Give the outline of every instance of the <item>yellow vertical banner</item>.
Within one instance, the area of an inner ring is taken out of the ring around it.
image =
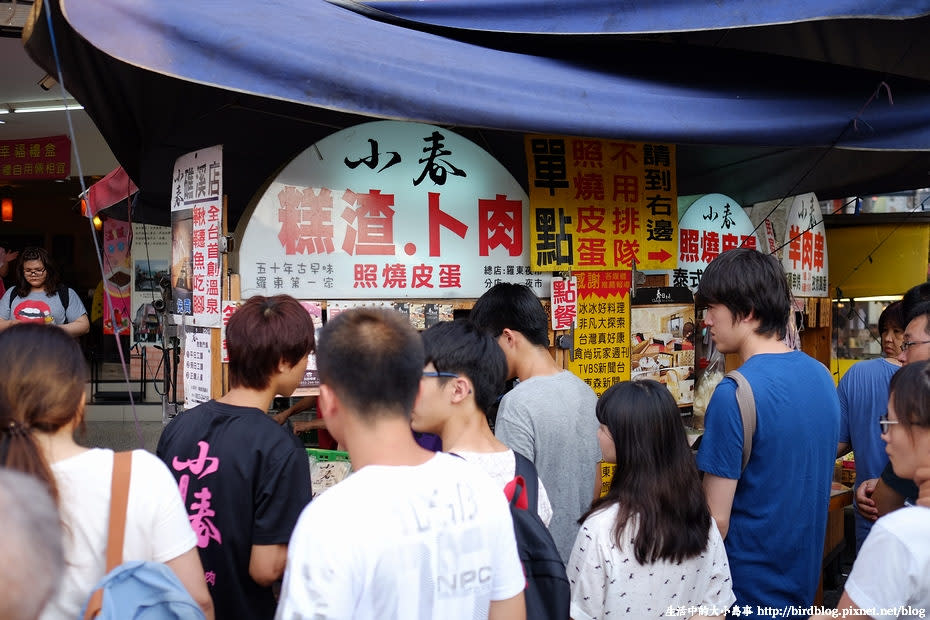
[[[613,384],[630,378],[629,313],[629,292],[632,274],[628,271],[586,271],[577,273],[578,308],[571,359],[568,364],[568,368],[587,383],[599,396]]]
[[[677,195],[674,145],[548,135],[525,135],[525,146],[529,179],[530,215],[530,260],[533,271],[631,270],[634,260],[638,269],[673,269],[677,262]]]

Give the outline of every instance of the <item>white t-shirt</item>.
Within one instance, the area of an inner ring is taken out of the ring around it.
[[[52,464],[60,497],[61,514],[64,525],[63,542],[66,568],[59,592],[43,611],[42,620],[76,619],[93,589],[104,575],[109,517],[113,450],[94,449]],[[196,540],[181,499],[176,482],[166,466],[155,456],[143,450],[134,450],[133,454],[123,554],[123,562],[137,560],[163,562],[171,560],[194,548]]]
[[[276,616],[279,620],[374,618],[440,618],[444,620],[469,620],[488,617],[489,602],[512,598],[524,589],[525,581],[518,555],[508,504],[503,493],[483,471],[459,458],[441,452],[420,466],[367,466],[319,496],[304,509],[291,538],[281,597]]]
[[[886,619],[921,615],[918,610],[908,614],[908,608],[930,612],[930,534],[930,508],[915,506],[896,510],[879,519],[872,528],[858,554],[851,572],[845,583],[846,593],[859,608],[867,610],[874,619]]]
[[[487,453],[463,451],[454,452],[467,461],[481,467],[503,489],[515,476],[516,459],[512,449],[500,452]],[[537,514],[547,527],[552,519],[552,507],[547,493],[541,479],[538,479]]]
[[[615,503],[590,515],[581,526],[566,571],[571,585],[571,617],[575,620],[587,620],[608,617],[647,619],[672,615],[685,616],[677,608],[707,606],[709,615],[721,614],[732,606],[735,601],[725,547],[715,522],[711,520],[707,549],[697,556],[676,564],[664,560],[646,565],[638,564],[632,544],[618,550],[614,542],[613,531],[619,506]],[[628,522],[621,538],[626,542],[635,536],[636,526]],[[676,613],[668,613],[670,606]]]

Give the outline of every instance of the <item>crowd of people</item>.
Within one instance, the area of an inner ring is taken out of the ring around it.
[[[887,357],[856,366],[836,388],[826,367],[785,343],[792,298],[778,260],[751,249],[723,252],[704,272],[695,299],[706,310],[704,324],[719,351],[737,355],[755,408],[755,424],[746,428],[742,389],[730,375],[719,383],[707,408],[704,437],[694,458],[676,404],[665,386],[653,380],[616,383],[598,398],[587,384],[555,362],[549,352],[548,315],[528,287],[498,283],[477,300],[468,317],[416,332],[405,318],[385,308],[359,308],[341,312],[316,333],[307,312],[291,296],[252,297],[232,315],[227,328],[230,391],[176,417],[164,428],[155,453],[133,450],[123,559],[166,563],[206,619],[415,618],[531,618],[528,588],[534,569],[511,516],[520,494],[514,472],[527,470],[538,493],[524,507],[540,518],[570,586],[570,618],[721,617],[792,608],[807,616],[816,598],[835,457],[854,448],[864,481],[857,486],[859,553],[839,607],[884,619],[897,609],[928,609],[930,593],[930,309],[930,287],[917,287],[879,321]],[[68,330],[15,322],[0,326],[0,366],[13,369],[0,384],[0,518],[13,566],[0,566],[0,619],[76,618],[104,573],[114,452],[82,447],[73,437],[83,424],[87,365]],[[303,378],[309,353],[315,353],[321,385],[315,405],[330,435],[350,456],[353,474],[312,500],[308,457],[294,433],[266,413],[276,395],[290,395]],[[607,495],[599,495],[599,461],[617,464]],[[423,447],[419,433],[438,435],[441,452]],[[885,453],[893,475],[914,485],[906,490],[883,474]],[[40,288],[38,266],[29,268],[30,286]],[[497,406],[493,431],[487,415]]]

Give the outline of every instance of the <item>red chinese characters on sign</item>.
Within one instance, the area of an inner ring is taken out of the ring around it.
[[[333,220],[335,198],[331,190],[285,186],[278,194],[278,240],[287,255],[306,254],[332,254],[336,252],[335,231]],[[345,233],[339,248],[351,256],[397,256],[399,248],[395,239],[394,220],[394,196],[373,188],[364,195],[346,189],[341,198],[345,206],[336,214],[345,224]],[[384,263],[358,263],[353,266],[353,289],[401,289],[462,288],[462,264],[412,265],[390,260]],[[477,251],[479,256],[489,256],[491,252],[502,248],[511,256],[520,256],[523,251],[523,202],[498,193],[494,198],[479,198],[477,202]],[[427,195],[426,213],[428,236],[428,256],[441,257],[444,232],[466,239],[470,226],[441,209],[441,193],[430,191]],[[413,255],[417,249],[412,242],[401,247],[407,255]]]
[[[575,277],[569,278],[553,278],[552,283],[551,301],[552,315],[552,330],[570,329],[573,325],[577,314],[577,281]]]
[[[346,207],[340,216],[349,224],[341,249],[350,255],[395,255],[395,249],[393,238],[393,218],[395,211],[390,207],[394,205],[394,194],[381,194],[380,190],[372,190],[366,194],[356,194],[347,189],[343,196],[343,200],[350,205],[357,203],[359,208]]]
[[[217,204],[196,205],[192,211],[193,228],[192,235],[192,267],[193,273],[192,296],[192,309],[195,315],[205,315],[219,318],[220,312],[220,277],[218,261],[219,257],[220,216],[221,212]]]
[[[441,252],[441,228],[446,228],[462,239],[466,237],[468,226],[440,209],[440,194],[435,192],[428,192],[428,220],[429,242],[429,255],[432,257],[440,256]]]
[[[333,234],[332,215],[333,201],[331,191],[325,188],[317,194],[310,188],[301,191],[292,186],[286,186],[278,195],[279,206],[278,219],[282,225],[278,237],[288,256],[299,253],[333,253]]]
[[[746,235],[722,234],[715,231],[689,229],[681,228],[680,233],[680,243],[679,262],[710,262],[722,252],[740,247],[756,249],[756,235]]]
[[[551,136],[526,136],[525,143],[530,178],[532,265],[537,270],[548,271],[567,267],[585,271],[630,268],[634,263],[640,268],[667,268],[674,257],[673,245],[676,241],[674,148],[670,145]]]
[[[0,141],[0,180],[46,180],[67,178],[70,174],[71,143],[66,135]]]
[[[438,270],[430,265],[423,264],[415,265],[409,268],[401,263],[385,263],[381,268],[376,264],[355,264],[354,269],[354,288],[385,288],[404,289],[461,288],[461,264],[440,264]],[[381,279],[379,283],[379,274]]]
[[[521,256],[523,249],[523,223],[522,219],[523,211],[522,200],[508,200],[505,195],[497,194],[494,200],[478,199],[478,214],[480,227],[479,256],[489,256],[490,250],[500,247],[507,249],[510,256]]]
[[[822,271],[824,266],[824,236],[819,232],[806,231],[802,232],[797,225],[793,225],[788,228],[790,238],[788,252],[789,259],[792,263],[793,268],[797,269],[800,265],[800,269]]]

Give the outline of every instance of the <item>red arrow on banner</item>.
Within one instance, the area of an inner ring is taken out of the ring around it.
[[[663,249],[657,252],[648,252],[648,259],[657,261],[662,262],[667,260],[673,256],[669,253]]]

